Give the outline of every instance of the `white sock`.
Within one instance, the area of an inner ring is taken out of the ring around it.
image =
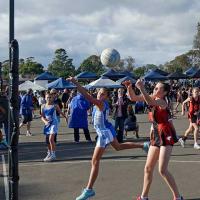
[[[51,155],[54,156],[55,156],[55,151],[51,151]]]
[[[144,200],[148,200],[148,197],[145,197],[141,196],[141,199]]]

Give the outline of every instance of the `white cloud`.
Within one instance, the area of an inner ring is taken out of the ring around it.
[[[196,25],[199,20],[200,0],[167,0],[134,0],[117,0],[104,0],[100,1],[88,0],[76,0],[72,1],[50,0],[29,0],[28,2],[24,0],[19,0],[14,3],[16,3],[15,33],[20,45],[20,56],[24,58],[26,57],[33,56],[40,62],[46,65],[53,59],[53,54],[56,48],[65,48],[69,55],[77,66],[88,56],[92,54],[99,54],[104,48],[111,47],[118,49],[122,57],[129,56],[133,56],[136,60],[136,62],[141,64],[150,63],[158,64],[163,63],[192,48],[193,37],[196,32]],[[8,58],[8,5],[7,0],[1,0],[0,5],[0,18],[1,24],[0,31],[1,35],[0,40],[0,61]]]

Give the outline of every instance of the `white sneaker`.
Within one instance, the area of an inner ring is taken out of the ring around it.
[[[196,142],[194,145],[194,149],[200,150],[200,144],[199,146]]]
[[[50,157],[49,157],[44,161],[47,162],[51,162],[56,160],[56,156],[51,154]]]
[[[178,140],[183,148],[185,147],[185,142],[182,138],[178,138],[180,139]]]
[[[45,161],[46,163],[51,156],[51,153],[49,152],[48,151],[47,156],[43,159],[44,163]]]
[[[32,136],[31,132],[29,131],[27,131],[26,136]]]

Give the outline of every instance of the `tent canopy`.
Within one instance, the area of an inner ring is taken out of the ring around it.
[[[161,75],[166,76],[170,74],[166,72],[157,68],[158,69],[154,69],[153,71]]]
[[[25,81],[25,82],[19,85],[19,91],[26,91],[31,88],[33,90],[42,91],[46,90],[46,88],[41,86],[37,84],[32,83],[34,82],[29,81]]]
[[[87,89],[104,88],[119,88],[124,87],[120,85],[122,84],[117,83],[106,77],[102,76],[102,77],[98,79],[95,81],[94,81],[84,87],[88,88]]]
[[[152,70],[148,72],[144,77],[145,80],[150,80],[154,81],[161,80],[166,80],[167,78],[167,77],[160,74]]]
[[[60,78],[48,84],[47,87],[50,89],[54,88],[57,89],[64,89],[66,88],[71,89],[76,88],[76,86],[70,82],[64,79],[64,78]]]
[[[98,78],[98,76],[94,73],[86,71],[87,72],[82,72],[75,76],[77,77],[74,78],[77,78],[79,80],[94,80]]]
[[[121,84],[125,81],[130,80],[133,84],[136,83],[136,80],[129,76],[125,76],[127,77],[122,78],[117,81],[116,82],[120,84]]]
[[[200,69],[197,70],[197,71],[190,75],[191,78],[200,78]]]
[[[186,74],[186,75],[191,76],[195,74],[196,71],[197,73],[198,69],[199,68],[192,66],[194,67],[191,67],[183,73]]]
[[[168,78],[171,79],[187,79],[188,77],[188,76],[180,72],[175,72],[170,74],[166,77]]]
[[[118,72],[112,69],[109,69],[108,71],[102,74],[102,76],[108,77],[110,79],[117,80],[126,76],[127,75],[120,73],[122,72]]]
[[[50,72],[45,72],[41,74],[36,77],[35,80],[48,80],[53,81],[57,79],[57,78],[53,76]]]
[[[102,76],[105,76],[113,80],[117,80],[124,77],[128,76],[132,78],[135,78],[135,75],[134,74],[130,72],[125,70],[126,71],[116,71],[112,69],[109,69],[108,71],[102,74]]]

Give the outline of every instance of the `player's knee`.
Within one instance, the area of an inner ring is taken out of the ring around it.
[[[158,170],[160,175],[164,177],[165,177],[167,173],[167,169],[163,168],[159,168],[159,170]]]
[[[149,174],[153,173],[153,168],[151,166],[147,165],[146,165],[144,169],[144,173]]]
[[[98,166],[100,161],[96,159],[92,159],[91,164],[93,166]]]

